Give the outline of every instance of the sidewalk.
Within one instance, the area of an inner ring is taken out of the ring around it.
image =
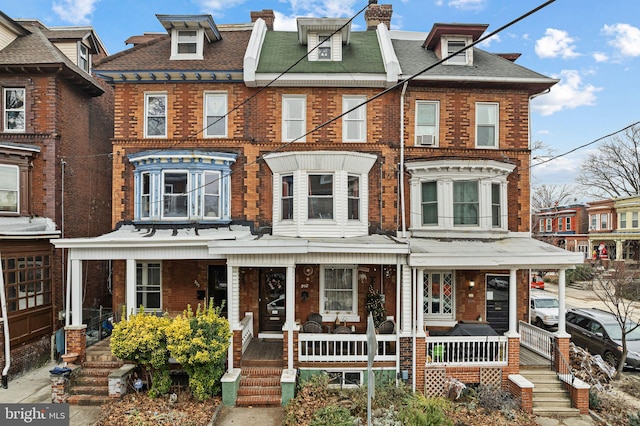
[[[51,403],[50,372],[48,371],[59,365],[51,362],[44,366],[26,373],[26,374],[13,380],[9,376],[8,388],[4,389],[0,387],[0,402],[5,403]],[[93,426],[99,419],[101,408],[98,406],[82,406],[70,405],[69,411],[70,417],[69,426]]]

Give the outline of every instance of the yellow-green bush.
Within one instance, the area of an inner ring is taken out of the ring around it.
[[[189,306],[183,314],[176,317],[167,328],[167,347],[170,353],[182,366],[189,376],[189,385],[196,399],[203,400],[220,392],[220,379],[224,373],[224,364],[230,342],[231,333],[228,321],[220,315],[220,309],[213,306],[212,300],[207,308],[201,309],[199,304],[195,316]]]
[[[148,314],[141,308],[139,313],[132,315],[126,320],[115,323],[110,342],[112,353],[120,359],[132,361],[144,368],[147,373],[151,375],[151,380],[148,376],[146,380],[151,382],[149,388],[149,395],[153,397],[165,394],[169,391],[170,385],[169,369],[168,364],[169,353],[167,349],[166,330],[171,321],[166,317],[159,317],[154,314]]]

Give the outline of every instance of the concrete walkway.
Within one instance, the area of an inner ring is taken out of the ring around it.
[[[258,407],[254,408],[248,407],[222,407],[218,415],[213,424],[216,426],[243,426],[247,425],[260,426],[280,426],[284,417],[284,409],[280,407],[270,408],[266,408]]]

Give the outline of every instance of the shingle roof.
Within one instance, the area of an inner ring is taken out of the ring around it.
[[[178,70],[198,70],[202,71],[217,70],[241,70],[243,66],[243,58],[251,33],[249,29],[241,31],[236,30],[226,31],[220,28],[222,40],[204,44],[202,60],[170,60],[171,52],[171,39],[169,35],[160,35],[145,43],[138,44],[133,47],[108,57],[94,65],[94,71],[116,71],[139,70],[151,71]]]
[[[369,73],[384,74],[385,70],[377,36],[375,31],[351,32],[350,43],[342,46],[342,61],[309,61],[305,58],[290,71],[294,73]],[[297,32],[267,31],[263,45],[256,73],[279,73],[284,71],[307,53],[307,46],[299,44]]]

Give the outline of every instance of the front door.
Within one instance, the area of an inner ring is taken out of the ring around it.
[[[228,307],[227,304],[227,270],[226,265],[209,265],[208,270],[208,298],[213,298],[214,306],[222,306],[221,315],[227,318]]]
[[[494,330],[500,334],[508,331],[509,325],[509,275],[487,275],[486,296],[486,321]]]
[[[269,271],[262,271],[260,275],[260,331],[282,332],[282,328],[285,322],[286,314],[285,293],[286,287],[285,270],[271,270]]]

